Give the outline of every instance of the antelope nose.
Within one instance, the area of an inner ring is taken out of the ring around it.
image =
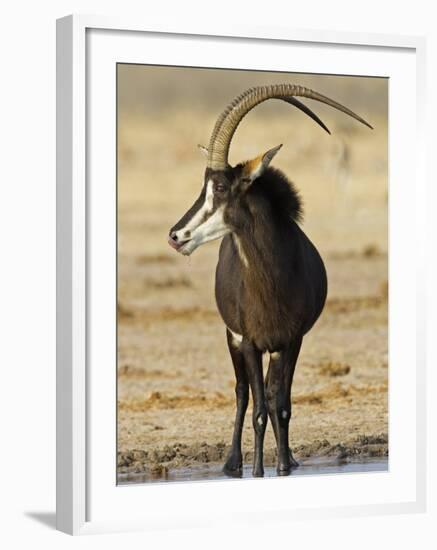
[[[176,250],[178,250],[180,246],[177,235],[175,231],[172,231],[169,235],[168,240],[168,244],[173,248]]]

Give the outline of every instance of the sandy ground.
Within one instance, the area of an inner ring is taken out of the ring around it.
[[[225,340],[225,330],[214,303],[214,275],[219,242],[203,245],[190,259],[177,255],[166,243],[168,231],[198,196],[205,163],[195,144],[207,142],[212,118],[179,110],[159,115],[124,114],[119,120],[118,243],[118,438],[119,472],[156,470],[222,460],[231,439],[234,416],[234,375]],[[232,149],[231,162],[250,157],[280,142],[285,144],[274,165],[284,170],[300,189],[305,203],[304,229],[317,246],[326,263],[329,282],[328,302],[318,323],[305,339],[298,363],[292,393],[291,445],[296,457],[331,455],[342,457],[388,455],[387,242],[387,130],[384,116],[374,117],[375,132],[332,116],[324,117],[335,133],[330,138],[299,113],[286,120],[261,114],[242,124]],[[249,406],[243,437],[245,461],[250,460],[253,441]],[[274,462],[274,440],[270,424],[266,434],[266,463]]]

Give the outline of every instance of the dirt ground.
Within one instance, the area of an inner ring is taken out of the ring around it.
[[[166,245],[168,230],[185,212],[200,192],[205,162],[195,145],[207,142],[216,113],[179,108],[166,111],[123,111],[119,114],[118,217],[118,434],[119,472],[156,470],[222,460],[231,439],[235,406],[233,369],[227,349],[224,326],[216,310],[214,298],[214,277],[219,241],[204,245],[189,258],[180,256]],[[313,122],[284,105],[279,117],[266,110],[241,125],[231,149],[231,163],[253,156],[279,143],[285,144],[274,163],[294,181],[304,198],[305,212],[303,228],[320,251],[327,267],[329,286],[327,305],[318,323],[304,339],[292,389],[291,445],[296,457],[335,455],[341,458],[388,455],[388,423],[387,146],[387,125],[385,116],[376,110],[358,111],[375,125],[374,132],[320,107],[317,111],[334,133],[326,136]],[[243,435],[244,459],[250,461],[253,442],[250,405]],[[266,463],[274,462],[274,440],[270,424],[266,434]],[[331,92],[331,96],[354,108],[353,101],[347,102]]]

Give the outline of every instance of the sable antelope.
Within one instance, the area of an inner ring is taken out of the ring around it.
[[[289,447],[289,424],[291,416],[291,387],[296,363],[303,337],[312,327],[322,312],[327,294],[327,279],[324,264],[317,250],[299,226],[302,215],[302,207],[298,192],[282,172],[269,166],[280,145],[255,158],[232,167],[228,163],[228,154],[231,141],[238,124],[251,109],[267,99],[280,99],[297,107],[330,133],[326,126],[310,109],[294,97],[301,96],[322,102],[339,110],[371,128],[367,122],[344,106],[316,92],[298,85],[285,84],[251,88],[233,100],[216,121],[207,150],[207,166],[200,195],[191,208],[169,232],[169,244],[183,255],[189,255],[203,243],[222,237],[216,274],[215,291],[217,306],[226,327],[228,345],[236,376],[236,414],[232,445],[224,467],[226,475],[238,476],[242,474],[241,439],[250,386],[253,399],[253,425],[255,436],[253,476],[263,476],[263,443],[268,414],[272,423],[276,440],[278,456],[277,473],[286,476],[296,464]],[[262,356],[267,351],[270,355],[268,371],[263,381]]]

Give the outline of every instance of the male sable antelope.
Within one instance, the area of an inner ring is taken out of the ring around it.
[[[231,448],[224,467],[226,475],[237,476],[242,475],[242,460],[241,441],[244,418],[248,403],[250,385],[253,401],[253,424],[255,439],[253,476],[263,476],[263,443],[268,415],[272,423],[277,445],[277,473],[286,476],[296,464],[289,446],[289,424],[291,416],[291,388],[296,363],[303,337],[312,327],[322,312],[327,294],[327,279],[324,264],[315,247],[299,226],[302,216],[302,205],[297,191],[282,172],[269,166],[281,145],[275,147],[253,159],[232,167],[228,163],[228,154],[231,141],[238,124],[251,109],[267,99],[279,99],[296,106],[330,133],[321,120],[305,105],[294,97],[299,96],[319,101],[339,110],[371,128],[367,122],[344,106],[316,92],[298,85],[285,84],[251,88],[236,98],[222,113],[215,124],[207,151],[207,165],[200,195],[191,208],[169,232],[169,244],[183,255],[189,255],[202,244],[223,237],[216,272],[215,292],[218,309],[226,327],[227,341],[236,376],[236,416]],[[267,352],[271,357],[264,382],[261,356]]]

